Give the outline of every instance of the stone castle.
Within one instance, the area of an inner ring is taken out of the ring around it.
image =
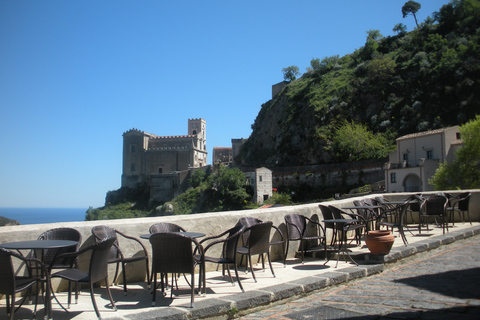
[[[133,185],[137,183],[148,182],[152,176],[187,170],[193,168],[199,168],[207,165],[206,128],[206,121],[201,118],[196,119],[188,119],[188,134],[177,136],[160,136],[135,129],[131,129],[123,134],[123,156],[122,187]]]

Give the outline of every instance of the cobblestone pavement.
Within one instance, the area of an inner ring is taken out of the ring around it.
[[[259,311],[239,318],[245,320],[272,319],[304,319],[309,320],[332,319],[451,319],[459,320],[468,319],[480,319],[480,235],[459,241],[432,252],[421,255],[413,260],[405,261],[379,274],[337,287],[320,291],[303,298]]]

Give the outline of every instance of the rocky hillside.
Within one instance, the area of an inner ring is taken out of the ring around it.
[[[395,36],[384,37],[376,30],[370,30],[364,46],[351,54],[342,57],[336,56],[312,60],[310,69],[301,78],[291,81],[281,93],[263,105],[252,126],[252,134],[242,148],[241,155],[245,165],[256,166],[279,166],[319,164],[386,156],[391,149],[396,137],[410,133],[454,125],[460,125],[473,118],[480,110],[480,0],[462,0],[443,6],[416,29],[410,32],[399,31]],[[363,131],[354,131],[362,127],[370,132],[366,144],[375,151],[363,154],[351,159],[352,151],[344,149],[350,139],[354,145],[359,136],[368,135]],[[352,138],[339,133],[348,126]]]

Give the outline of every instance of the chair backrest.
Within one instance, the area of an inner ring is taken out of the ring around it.
[[[426,215],[445,215],[446,208],[447,206],[448,200],[445,196],[439,195],[434,195],[427,198],[426,198],[422,205],[423,214]]]
[[[152,225],[149,229],[149,233],[154,234],[154,233],[167,232],[185,232],[186,230],[180,226],[172,223],[159,223]]]
[[[227,238],[225,240],[223,247],[222,257],[234,262],[236,261],[237,253],[238,240],[243,233],[246,227],[243,225],[237,225],[230,229],[229,229]]]
[[[335,219],[344,219],[344,216],[342,215],[342,211],[336,207],[332,206],[329,206],[329,208],[331,211],[334,218]]]
[[[94,226],[91,231],[94,236],[97,243],[103,241],[107,239],[115,239],[114,243],[113,244],[110,249],[109,257],[109,261],[112,261],[120,257],[122,253],[118,243],[118,239],[116,234],[116,230],[114,228],[106,226]]]
[[[44,249],[42,255],[41,259],[46,265],[50,265],[56,257],[60,255],[65,253],[76,252],[80,246],[82,240],[82,236],[78,230],[71,228],[56,228],[43,232],[38,238],[38,240],[67,240],[78,241],[77,246],[71,247],[51,249]],[[61,261],[56,260],[54,268],[58,268],[69,267],[75,258],[66,258]]]
[[[116,236],[115,238],[107,238],[104,240],[96,243],[91,246],[92,254],[91,252],[89,271],[89,278],[91,283],[95,283],[99,281],[107,278],[108,274],[108,265],[110,250],[116,240]]]
[[[471,194],[470,192],[466,193],[463,193],[459,195],[459,198],[463,199],[458,202],[458,206],[459,210],[464,211],[468,211],[469,207],[469,201]]]
[[[270,237],[271,229],[274,223],[270,221],[264,221],[266,222],[261,222],[251,226],[245,229],[244,233],[248,232],[249,236],[245,244],[246,245],[251,255],[265,253],[269,251],[270,241]]]
[[[247,228],[254,225],[262,222],[262,220],[256,218],[250,217],[243,217],[238,220],[237,225],[242,225],[246,227]],[[248,240],[249,236],[249,231],[244,231],[244,232],[242,235],[243,244],[246,244]]]
[[[152,268],[154,273],[192,273],[194,268],[193,244],[197,244],[197,242],[193,239],[180,234],[164,232],[153,234],[149,239],[152,246]]]
[[[320,210],[323,217],[322,221],[323,220],[329,220],[334,219],[333,213],[329,207],[323,205],[319,205]],[[335,224],[333,223],[325,222],[324,224],[326,229],[327,228],[333,229],[335,228]]]
[[[287,232],[287,236],[289,240],[298,240],[302,238],[305,234],[307,225],[306,220],[304,216],[299,214],[294,213],[292,214],[288,214],[284,216],[284,218],[286,225]]]
[[[6,249],[0,248],[0,275],[1,273],[0,282],[0,294],[10,295],[14,294],[15,290],[15,273],[13,265],[11,255],[12,257],[12,252]]]

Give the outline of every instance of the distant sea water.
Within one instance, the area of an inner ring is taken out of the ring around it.
[[[87,209],[88,208],[0,208],[0,216],[17,221],[22,225],[33,224],[43,224],[48,223],[63,222],[84,221]]]

